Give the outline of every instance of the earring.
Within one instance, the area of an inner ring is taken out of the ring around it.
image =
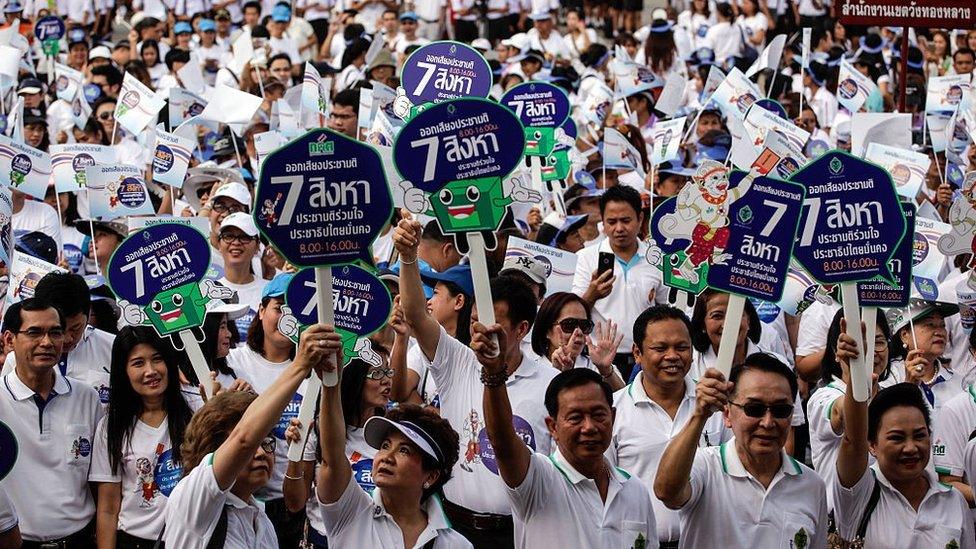
[[[429,489],[430,485],[430,483],[426,482],[423,485],[424,490]]]

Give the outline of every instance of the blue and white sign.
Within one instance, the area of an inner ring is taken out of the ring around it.
[[[525,138],[522,124],[511,110],[494,102],[480,99],[459,99],[432,106],[409,121],[400,131],[393,146],[394,163],[401,176],[423,191],[435,192],[451,181],[493,177],[504,178],[518,166],[523,157]]]
[[[93,218],[104,219],[113,219],[130,215],[151,215],[155,213],[141,169],[128,165],[96,165],[85,168],[85,179],[90,195],[90,213]]]
[[[707,280],[710,287],[723,291],[775,303],[781,298],[785,286],[796,231],[803,205],[804,191],[802,185],[768,177],[761,176],[754,179],[748,191],[732,203],[729,213],[730,222],[728,240],[725,250],[728,256],[723,263],[713,263],[708,271]],[[735,186],[746,175],[742,172],[734,172],[729,180]]]
[[[508,90],[502,97],[500,103],[510,108],[519,118],[524,127],[549,127],[553,128],[561,126],[569,116],[571,107],[568,96],[562,89],[552,84],[541,82],[528,82],[516,86]]]
[[[144,306],[149,304],[157,295],[190,283],[198,283],[204,278],[210,263],[210,247],[206,237],[192,226],[176,223],[162,223],[144,228],[130,235],[114,252],[108,267],[108,279],[110,287],[121,298],[135,305]]]
[[[393,203],[380,156],[372,147],[327,129],[314,129],[268,155],[263,163],[256,193],[255,221],[259,229],[291,264],[303,267],[336,265],[362,259],[372,263],[370,246],[390,217]]]
[[[188,169],[192,153],[196,145],[195,141],[175,133],[170,133],[158,128],[155,134],[156,140],[151,164],[154,181],[178,188],[182,188],[183,182]]]
[[[335,322],[336,328],[363,337],[375,332],[385,324],[392,309],[392,301],[385,284],[372,273],[356,265],[343,265],[332,267],[333,278],[332,286]],[[292,277],[285,295],[285,299],[299,323],[304,326],[312,325],[318,322],[315,278],[313,269],[304,269]]]
[[[808,164],[792,176],[791,180],[803,184],[807,189],[803,213],[794,254],[803,267],[819,282],[829,284],[867,280],[880,276],[890,280],[887,265],[905,234],[906,222],[890,175],[881,167],[838,150],[832,150]]]
[[[46,40],[59,40],[64,36],[66,28],[64,22],[58,16],[47,16],[42,18],[35,23],[34,32],[35,37],[42,42]]]
[[[487,97],[493,83],[492,72],[488,63],[478,51],[460,42],[440,41],[423,46],[412,53],[405,62],[402,70],[401,83],[407,97],[413,105],[442,101],[464,97]]]
[[[857,286],[859,306],[885,307],[906,307],[909,302],[911,291],[914,239],[910,238],[903,238],[888,264],[892,278],[891,282],[881,279],[859,282]],[[906,223],[906,235],[911,235],[915,233],[916,208],[912,203],[902,202],[901,205]]]
[[[86,169],[97,164],[112,164],[115,160],[115,151],[110,147],[98,144],[86,144],[75,143],[71,144],[54,144],[49,147],[56,190],[58,193],[71,192],[78,192],[86,187]]]

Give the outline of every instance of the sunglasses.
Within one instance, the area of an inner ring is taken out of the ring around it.
[[[792,417],[794,409],[793,404],[776,404],[768,405],[758,402],[751,402],[744,404],[730,402],[731,405],[741,408],[747,417],[754,418],[764,418],[768,410],[775,419],[786,419]]]
[[[384,377],[389,378],[394,378],[395,371],[391,368],[377,368],[369,371],[366,375],[367,379],[376,380],[382,380]]]
[[[114,113],[112,112],[104,112],[100,114],[99,114],[97,118],[102,121],[106,121],[110,120],[114,118]]]
[[[572,334],[578,327],[582,333],[588,335],[593,331],[594,323],[589,319],[567,318],[557,322],[562,332],[566,334]]]
[[[272,454],[275,452],[276,444],[276,438],[272,435],[268,435],[261,441],[260,446],[265,453]]]

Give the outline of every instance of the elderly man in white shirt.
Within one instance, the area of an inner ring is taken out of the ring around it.
[[[707,370],[696,388],[696,410],[682,431],[670,442],[660,462],[654,486],[657,497],[670,508],[681,510],[681,547],[707,548],[744,547],[799,547],[820,549],[827,546],[827,505],[824,481],[812,470],[794,460],[783,449],[790,430],[797,380],[791,369],[771,355],[756,352],[732,370],[728,380],[714,367]],[[720,446],[698,450],[699,439],[709,418],[718,410],[724,410],[725,417],[735,436]]]
[[[543,547],[657,547],[655,519],[649,493],[644,485],[625,471],[612,466],[604,455],[610,443],[614,415],[610,388],[595,371],[576,367],[562,372],[551,381],[545,393],[545,403],[549,416],[545,420],[556,445],[555,451],[549,456],[530,451],[516,432],[506,384],[509,375],[502,350],[506,345],[506,335],[499,324],[488,327],[476,322],[471,344],[482,366],[481,380],[484,385],[483,404],[487,429],[500,475],[508,488],[507,493],[514,514],[516,547],[528,549]]]
[[[669,441],[679,433],[695,411],[695,382],[689,375],[692,356],[690,322],[685,314],[677,308],[665,305],[656,305],[644,311],[634,323],[634,352],[640,371],[632,383],[614,394],[615,419],[609,457],[619,466],[627,470],[652,490],[659,462]],[[678,513],[668,508],[654,496],[652,501],[658,530],[657,534],[662,546],[676,546],[680,536],[680,518]],[[699,440],[699,447],[719,445],[731,438],[731,432],[725,425],[721,414],[716,413],[709,418]]]

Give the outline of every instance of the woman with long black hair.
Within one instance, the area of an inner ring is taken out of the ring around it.
[[[170,344],[149,327],[124,327],[118,334],[112,346],[110,380],[112,394],[107,413],[97,427],[94,452],[89,480],[97,484],[96,536],[98,547],[140,549],[152,547],[162,530],[168,496],[182,476],[179,449],[192,413],[180,390],[178,356]]]

